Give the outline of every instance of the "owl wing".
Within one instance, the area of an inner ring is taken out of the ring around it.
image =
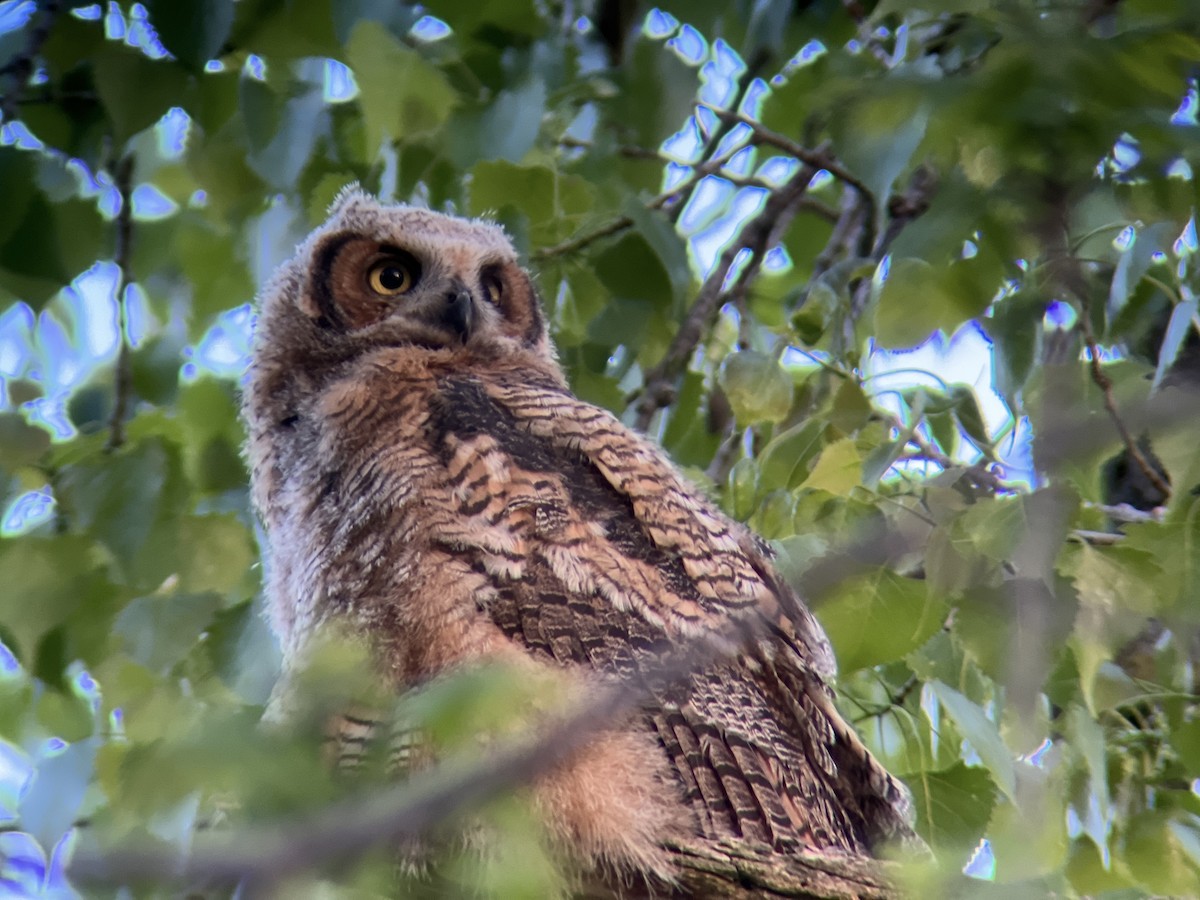
[[[687,638],[730,634],[733,622],[753,622],[765,637],[729,646],[726,657],[659,696],[644,712],[644,725],[659,738],[704,836],[754,839],[782,848],[799,845],[862,852],[875,837],[906,833],[905,790],[878,765],[835,709],[828,681],[834,670],[832,652],[820,626],[771,566],[768,548],[743,527],[726,518],[686,483],[658,449],[607,412],[577,399],[559,382],[513,371],[486,380],[456,375],[439,380],[429,434],[445,465],[452,514],[437,518],[435,539],[456,553],[469,555],[476,570],[486,572],[495,588],[486,609],[503,632],[538,657],[630,676]]]

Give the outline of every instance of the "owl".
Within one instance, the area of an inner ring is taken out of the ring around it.
[[[573,396],[557,360],[537,291],[501,227],[404,205],[387,205],[350,188],[264,289],[244,399],[253,498],[268,534],[268,613],[288,665],[298,665],[316,630],[333,621],[365,637],[387,687],[404,692],[461,668],[495,661],[564,676],[577,685],[638,676],[672,650],[715,635],[743,634],[682,681],[653,689],[651,698],[534,783],[533,803],[554,841],[581,870],[672,881],[671,841],[744,842],[768,853],[817,852],[867,855],[880,840],[909,834],[908,794],[871,756],[833,704],[833,655],[821,627],[774,567],[768,545],[722,512],[682,477],[661,449],[608,412]],[[364,725],[350,717],[344,725],[347,741]]]

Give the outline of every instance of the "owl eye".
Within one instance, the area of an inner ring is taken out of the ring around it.
[[[415,284],[418,272],[414,271],[414,267],[404,261],[395,259],[387,259],[376,264],[368,271],[368,282],[370,287],[374,292],[386,296],[395,296],[409,291]]]
[[[499,306],[502,300],[504,292],[503,282],[496,274],[485,274],[482,279],[482,283],[487,299],[493,304]]]

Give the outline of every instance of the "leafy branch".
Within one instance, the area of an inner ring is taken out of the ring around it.
[[[371,792],[321,810],[302,821],[242,829],[235,833],[196,835],[185,857],[174,848],[136,840],[103,850],[90,849],[77,852],[68,869],[74,880],[113,884],[154,879],[177,884],[226,884],[240,881],[262,889],[299,872],[358,857],[378,846],[393,846],[418,837],[563,763],[593,736],[631,712],[654,691],[675,683],[727,653],[730,647],[755,640],[755,623],[742,621],[725,632],[702,635],[632,677],[603,686],[535,738],[509,741],[475,764],[447,763],[405,784]],[[680,870],[680,885],[657,885],[664,896],[754,897],[847,896],[894,898],[887,865],[860,858],[843,859],[812,852],[785,857],[760,854],[744,846],[668,844]]]

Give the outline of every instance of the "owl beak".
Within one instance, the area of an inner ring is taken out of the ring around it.
[[[443,319],[446,325],[459,334],[464,342],[469,338],[474,322],[474,303],[470,292],[460,287],[449,292],[446,296],[447,304],[443,313]]]

